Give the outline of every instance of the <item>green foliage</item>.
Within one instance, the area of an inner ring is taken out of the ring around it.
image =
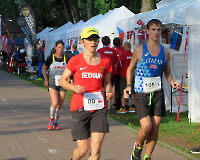
[[[6,17],[8,19],[13,19],[14,15],[20,14],[19,13],[18,11],[19,5],[15,3],[15,0],[8,0],[6,1],[1,1],[0,6],[0,14],[2,17]]]
[[[4,1],[1,1],[0,10],[0,15],[9,19],[14,19],[18,14],[19,16],[19,7],[23,4],[27,4],[31,7],[33,11],[35,16],[36,22],[37,33],[47,27],[51,27],[54,28],[55,26],[59,27],[65,24],[68,21],[64,18],[63,13],[64,7],[62,3],[62,0],[8,0]],[[94,13],[95,15],[104,14],[108,12],[110,10],[121,7],[123,5],[128,8],[129,8],[129,4],[130,0],[122,0],[124,1],[118,0],[94,0]],[[87,0],[77,0],[78,6],[81,11],[81,19],[85,21],[87,21]],[[136,14],[140,12],[141,6],[141,0],[135,0],[134,9],[134,13]],[[161,0],[155,0],[157,2]]]

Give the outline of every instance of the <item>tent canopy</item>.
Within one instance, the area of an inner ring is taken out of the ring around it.
[[[41,42],[42,41],[51,40],[49,41],[54,40],[54,39],[54,36],[58,36],[58,33],[65,31],[67,29],[68,29],[74,25],[70,22],[66,23],[66,24],[51,32],[44,33],[40,35]],[[59,37],[55,37],[57,40],[58,38]]]
[[[54,28],[52,28],[48,27],[46,28],[40,32],[36,35],[36,39],[40,39],[41,34],[47,33],[51,30]]]
[[[89,27],[95,28],[99,31],[100,37],[102,37],[106,35],[109,36],[112,34],[114,29],[113,28],[112,23],[117,21],[118,20],[126,19],[132,17],[134,14],[124,6],[123,6],[119,8],[115,8],[114,10],[111,10],[104,15],[99,15],[94,17],[86,22],[84,23],[86,24],[76,29],[77,30],[72,32],[74,33],[70,34],[70,38],[76,37],[80,36],[83,29]]]
[[[14,41],[14,46],[15,45],[19,45],[18,46],[24,45],[24,38],[19,37],[14,39],[13,40],[13,42],[12,41],[11,39],[10,41],[9,39],[9,44],[12,45],[13,44]]]
[[[163,0],[161,1],[156,4],[157,8],[160,8],[169,4],[177,0]]]
[[[175,0],[175,1],[163,7],[148,12],[137,14],[131,18],[120,21],[118,21],[116,25],[120,28],[122,29],[126,28],[128,30],[132,30],[135,28],[141,27],[136,23],[140,20],[144,22],[145,25],[150,19],[156,18],[160,20],[163,24],[170,23],[185,25],[200,25],[200,16],[198,16],[198,12],[200,5],[200,0]]]

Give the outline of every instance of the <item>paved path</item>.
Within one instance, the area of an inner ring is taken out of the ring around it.
[[[76,142],[72,142],[71,131],[71,126],[72,122],[69,110],[69,101],[64,101],[64,109],[60,121],[60,127],[63,129],[59,131],[50,131],[46,129],[49,119],[49,115],[50,97],[48,91],[45,90],[2,70],[0,70],[0,160],[71,160],[73,150],[76,146]],[[133,144],[136,140],[136,131],[109,118],[110,133],[106,134],[106,137],[103,143],[101,160],[130,160],[130,155],[133,148]],[[161,145],[156,145],[152,158],[154,160],[185,160],[189,159],[195,160],[195,158],[175,148],[169,146],[161,142]]]

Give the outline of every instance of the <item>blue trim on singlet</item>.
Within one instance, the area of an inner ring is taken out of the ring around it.
[[[149,51],[147,47],[147,43],[143,44],[143,53],[141,59],[137,64],[135,79],[135,92],[139,92],[143,93],[143,78],[146,77],[156,77],[160,76],[162,78],[164,70],[165,65],[166,63],[165,56],[164,47],[160,45],[160,51],[158,55],[156,56],[152,56]]]

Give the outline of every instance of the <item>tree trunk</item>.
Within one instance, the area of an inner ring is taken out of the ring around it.
[[[155,0],[142,0],[142,2],[141,13],[146,12],[147,12],[156,8]]]
[[[89,19],[93,17],[94,15],[94,0],[87,0],[87,18]]]
[[[65,14],[64,14],[66,19],[68,20],[66,21],[69,21],[73,23],[73,19],[70,8],[69,5],[70,7],[68,0],[62,0],[65,12]]]
[[[133,12],[134,14],[134,4],[135,0],[129,0],[129,10]]]
[[[76,22],[79,22],[81,18],[80,19],[80,15],[78,7],[77,0],[70,0],[70,3],[72,7],[73,16]]]

